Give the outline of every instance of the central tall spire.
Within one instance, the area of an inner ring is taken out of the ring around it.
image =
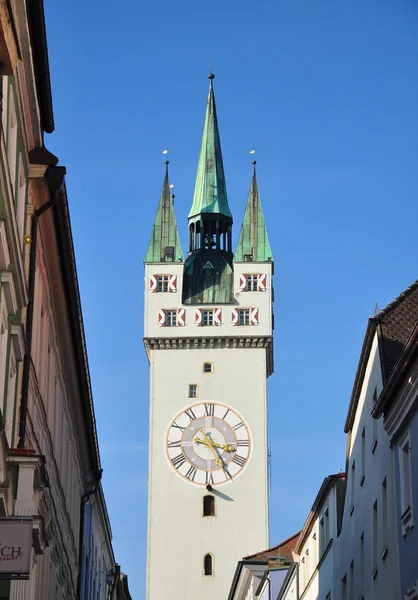
[[[227,198],[224,172],[213,86],[214,75],[210,73],[209,78],[210,82],[203,134],[192,206],[188,216],[189,224],[189,252],[185,264],[183,280],[183,304],[200,304],[227,303],[233,300],[232,225],[233,221]]]
[[[210,82],[202,140],[192,206],[188,216],[190,218],[202,213],[221,214],[233,218],[228,203],[223,164],[213,85],[214,74],[209,75]]]

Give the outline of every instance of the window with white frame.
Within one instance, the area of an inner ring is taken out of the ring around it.
[[[25,231],[26,195],[27,184],[25,171],[23,161],[23,155],[20,153],[19,161],[18,187],[16,197],[16,203],[17,219],[18,229],[20,236],[20,243],[23,244],[23,238]]]
[[[364,533],[363,531],[360,537],[360,593],[359,600],[363,600],[364,598],[364,567],[365,567],[364,563],[365,559],[364,544]]]
[[[258,274],[247,274],[246,277],[246,291],[257,291],[258,289]]]
[[[382,515],[381,519],[382,525],[382,542],[381,555],[383,561],[385,559],[388,551],[388,522],[387,485],[387,481],[385,477],[382,483]]]
[[[212,309],[205,309],[203,310],[202,311],[202,326],[210,326],[214,325],[214,310]]]
[[[399,444],[398,452],[400,476],[400,503],[402,527],[403,535],[406,535],[407,531],[413,526],[412,503],[412,482],[410,437],[409,430]]]
[[[378,505],[376,500],[373,506],[372,519],[372,578],[375,579],[378,571]]]
[[[372,453],[374,453],[377,446],[378,440],[378,420],[373,418],[372,421],[373,433],[373,437],[372,441],[371,448]],[[372,400],[373,404],[373,408],[377,401],[377,387],[375,387],[374,390]]]
[[[242,326],[246,326],[250,325],[250,309],[239,309],[238,312],[238,325]]]
[[[320,560],[327,547],[330,540],[329,535],[329,511],[327,506],[324,511],[320,517],[319,522],[319,558]]]
[[[13,89],[11,85],[9,88],[9,121],[7,141],[8,158],[10,178],[13,189],[15,191],[16,179],[17,148],[17,117]]]
[[[365,427],[363,427],[361,438],[361,467],[360,482],[360,486],[363,486],[365,478],[365,472],[366,450],[366,442],[365,431]]]
[[[345,574],[342,580],[342,588],[341,599],[343,600],[347,600],[347,577]]]
[[[351,500],[349,512],[350,516],[353,514],[354,508],[355,487],[355,461],[353,461],[351,469],[351,479],[350,486],[351,496]]]
[[[169,290],[169,285],[170,275],[158,275],[156,276],[157,284],[157,292],[168,292]]]
[[[168,327],[175,327],[177,324],[177,310],[166,310],[165,313],[165,326]]]

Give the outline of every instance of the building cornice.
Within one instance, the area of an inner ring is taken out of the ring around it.
[[[150,354],[152,350],[171,350],[176,349],[180,350],[189,349],[213,349],[236,348],[244,349],[265,348],[267,355],[267,377],[273,373],[273,340],[272,336],[263,336],[259,337],[253,336],[239,336],[233,337],[221,336],[211,337],[147,337],[143,340],[148,359],[150,359]]]

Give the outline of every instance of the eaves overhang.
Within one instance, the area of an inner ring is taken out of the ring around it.
[[[36,79],[36,84],[40,108],[42,129],[47,133],[52,133],[55,128],[53,111],[51,85],[46,32],[44,8],[43,0],[30,0],[27,5],[31,44],[33,49],[34,66]]]
[[[352,428],[363,383],[369,357],[373,341],[379,321],[377,318],[370,318],[368,323],[357,369],[356,375],[354,381],[350,402],[345,424],[344,431],[346,434]]]
[[[75,352],[75,362],[83,414],[83,419],[91,466],[92,471],[97,474],[101,472],[101,466],[92,391],[80,297],[75,257],[66,189],[64,179],[65,167],[50,167],[47,171],[46,175],[51,194],[59,194],[59,199],[53,208],[53,213],[56,233],[59,258],[63,276],[63,281],[71,331],[72,344]],[[61,183],[59,183],[60,175],[58,171],[63,169]]]
[[[418,323],[414,329],[403,351],[395,365],[387,382],[372,410],[372,414],[373,418],[378,419],[382,414],[386,413],[397,390],[403,381],[403,376],[418,352]]]

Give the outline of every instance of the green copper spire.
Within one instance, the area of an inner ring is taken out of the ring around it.
[[[199,159],[192,207],[188,216],[190,218],[203,213],[219,214],[233,218],[228,203],[218,126],[214,94],[212,82],[215,75],[209,74],[210,83],[202,141]]]
[[[168,174],[168,161],[166,161],[166,171],[159,203],[154,223],[152,234],[144,261],[146,263],[151,263],[173,261],[183,261],[183,255],[180,243],[174,210],[173,198],[170,193]]]
[[[255,161],[254,162],[254,171],[247,203],[242,226],[237,247],[233,261],[240,262],[246,261],[255,262],[272,262],[273,260],[271,248],[269,242],[257,184],[256,174]]]

